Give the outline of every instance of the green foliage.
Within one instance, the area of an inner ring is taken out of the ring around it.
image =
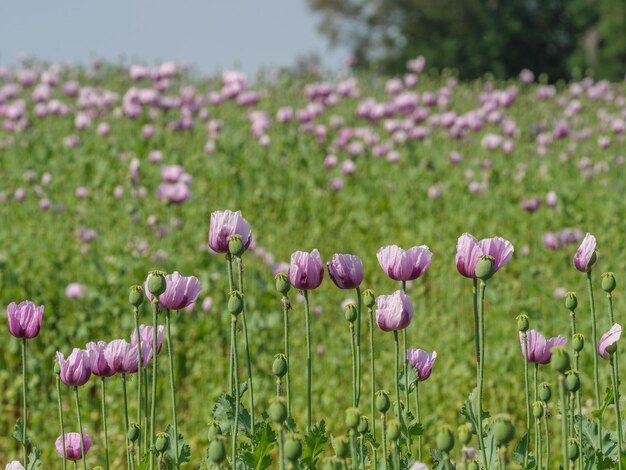
[[[251,469],[260,470],[268,469],[272,466],[273,461],[269,454],[277,445],[277,436],[271,426],[267,421],[259,422],[255,427],[255,433],[252,437],[251,444],[242,445],[241,450],[241,457],[244,463]]]
[[[24,428],[22,419],[18,418],[14,426],[12,431],[11,436],[16,440],[22,445],[28,446],[30,443],[30,439],[28,434],[24,437]]]
[[[28,456],[28,463],[26,466],[26,470],[41,470],[44,468],[41,459],[41,454],[38,448],[34,447],[31,452]]]
[[[310,432],[305,435],[304,440],[303,451],[301,461],[310,468],[316,468],[321,456],[328,446],[330,442],[329,434],[327,434],[325,421],[321,420],[318,424],[314,425]]]
[[[218,399],[212,410],[212,416],[219,426],[223,434],[228,435],[231,433],[234,422],[235,412],[235,400],[231,395],[224,393]],[[238,430],[249,436],[251,429],[251,417],[249,413],[245,408],[241,402],[239,408]]]
[[[171,468],[175,468],[176,456],[176,452],[178,452],[179,461],[180,465],[189,463],[191,458],[191,448],[180,432],[177,437],[173,426],[168,425],[166,431],[169,436],[170,445],[168,449],[165,453],[165,460],[167,465]]]

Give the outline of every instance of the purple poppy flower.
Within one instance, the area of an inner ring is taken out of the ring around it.
[[[468,278],[475,278],[475,272],[476,266],[481,256],[486,255],[490,256],[494,258],[494,273],[511,260],[514,250],[513,245],[507,240],[500,237],[496,237],[485,239],[479,241],[469,233],[464,233],[458,240],[457,245],[456,264],[458,272],[462,275]]]
[[[5,470],[25,470],[25,467],[18,461],[13,461],[9,463],[8,463]]]
[[[60,368],[60,378],[63,383],[69,386],[80,386],[85,384],[89,379],[91,375],[91,365],[90,352],[75,347],[66,360],[61,352],[57,352],[57,358]]]
[[[291,285],[295,288],[302,290],[309,290],[317,288],[322,282],[324,271],[322,260],[318,250],[315,249],[309,253],[301,251],[294,252],[291,256],[291,261],[288,272],[288,278]]]
[[[622,331],[622,326],[616,323],[607,332],[603,334],[598,344],[598,352],[600,356],[604,359],[609,359],[609,352],[611,351],[607,351],[607,347],[608,348],[616,343],[620,339]]]
[[[137,372],[138,368],[138,360],[137,345],[132,346],[126,340],[120,339],[109,342],[104,352],[105,359],[109,367],[117,373],[122,373],[124,374]]]
[[[245,248],[248,248],[252,240],[251,228],[250,225],[242,215],[241,211],[233,212],[229,210],[223,211],[214,211],[211,215],[208,244],[211,249],[218,253],[228,253],[228,238],[233,235],[240,235]]]
[[[142,368],[146,368],[153,355],[153,332],[154,328],[152,326],[140,325],[139,330],[140,330],[142,362]],[[158,326],[157,343],[157,353],[160,353],[162,347],[164,328],[163,324]],[[137,342],[136,330],[133,330],[131,336],[131,346],[136,348]]]
[[[8,323],[10,334],[17,338],[28,339],[36,337],[39,333],[44,309],[44,305],[36,306],[32,301],[24,301],[17,304],[13,302],[8,305],[7,310]]]
[[[408,296],[402,290],[398,290],[390,295],[381,295],[376,298],[376,320],[380,329],[384,331],[393,331],[405,328],[410,324],[413,316],[413,309],[412,304]]]
[[[550,362],[552,354],[551,351],[553,347],[563,346],[567,343],[567,339],[561,335],[547,340],[542,334],[535,330],[533,328],[527,332],[528,350],[528,361],[537,364],[546,364]],[[525,352],[525,347],[523,335],[520,331],[520,342],[522,356]]]
[[[67,459],[73,461],[80,460],[82,457],[81,438],[79,433],[73,432],[65,433],[65,453],[63,447],[63,437],[59,436],[54,443],[58,454],[63,457],[64,452]],[[92,438],[84,431],[83,436],[85,451],[86,454],[92,445]]]
[[[596,254],[596,239],[592,234],[587,233],[576,253],[573,260],[574,265],[576,269],[582,272],[588,272],[595,262]]]
[[[327,263],[327,266],[329,275],[336,286],[342,289],[355,289],[360,285],[364,278],[364,271],[361,259],[357,255],[341,254],[334,254],[331,261]]]
[[[426,245],[415,246],[405,251],[401,248],[395,245],[388,245],[380,248],[377,253],[378,260],[381,267],[390,278],[399,281],[409,281],[419,278],[428,268],[431,262],[432,254]]]
[[[90,353],[90,358],[91,370],[94,375],[101,377],[110,377],[115,374],[115,370],[109,366],[105,356],[105,351],[107,347],[107,343],[103,341],[96,342],[98,343],[92,342],[87,343],[86,348]]]
[[[419,381],[424,381],[428,379],[430,375],[437,356],[436,351],[430,352],[420,349],[409,349],[407,352],[407,358],[416,370]]]
[[[190,276],[186,277],[182,276],[177,272],[165,275],[166,283],[166,289],[164,293],[159,296],[159,303],[164,307],[169,309],[178,310],[185,308],[194,303],[197,299],[201,289],[201,284],[195,276]],[[151,276],[150,274],[145,282],[144,290],[151,303],[155,297],[149,291],[148,287],[148,282]]]

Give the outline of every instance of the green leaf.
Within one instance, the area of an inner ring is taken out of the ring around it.
[[[136,470],[147,470],[149,467],[150,460],[149,457],[149,453],[146,453],[143,458],[139,464],[136,468]]]
[[[321,455],[330,442],[329,437],[326,432],[325,421],[322,420],[312,428],[310,432],[304,437],[304,445],[302,457],[302,462],[310,468],[317,468],[317,463]]]
[[[30,440],[27,434],[25,441],[23,438],[23,432],[24,430],[23,423],[20,417],[18,419],[14,427],[11,435],[21,444],[25,446],[27,446],[30,444]]]
[[[256,426],[254,435],[252,438],[252,446],[242,452],[242,460],[251,468],[258,470],[264,470],[270,468],[273,462],[272,458],[268,455],[274,448],[277,441],[277,437],[275,432],[267,422],[261,422]]]
[[[230,435],[234,423],[235,409],[235,401],[233,396],[223,393],[218,399],[212,410],[213,417],[220,427],[223,434]],[[241,402],[239,405],[239,416],[238,427],[239,431],[249,435],[251,427],[251,419],[250,415]]]
[[[35,446],[28,457],[28,465],[26,466],[26,470],[42,470],[43,468],[41,460],[41,455],[39,449]]]
[[[529,449],[529,434],[525,433],[518,443],[513,452],[513,458],[516,463],[526,470],[530,470],[536,468],[536,462],[534,456],[530,455],[528,457],[528,463],[526,467],[523,467],[524,461],[525,456]]]
[[[603,401],[603,402],[600,408],[592,411],[591,415],[595,418],[601,418],[609,405],[614,404],[614,397],[612,388],[607,387]]]
[[[165,453],[165,457],[167,465],[174,465],[176,461],[176,452],[178,452],[179,460],[179,464],[185,464],[190,462],[191,456],[191,450],[189,445],[179,432],[177,437],[173,426],[169,425],[167,426],[166,431],[169,436],[170,445],[168,449]]]

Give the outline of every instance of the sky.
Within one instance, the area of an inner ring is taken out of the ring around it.
[[[104,1],[84,0],[0,0],[0,65],[14,65],[20,55],[31,55],[44,60],[55,62],[69,61],[86,63],[93,55],[115,61],[123,52],[129,60],[152,64],[162,60],[186,60],[206,74],[236,67],[248,73],[261,67],[293,65],[297,57],[313,52],[320,56],[325,67],[340,68],[348,54],[346,50],[330,50],[325,39],[317,31],[319,18],[309,11],[305,0],[108,0]]]

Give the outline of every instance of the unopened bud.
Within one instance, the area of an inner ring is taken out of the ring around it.
[[[578,444],[575,439],[570,439],[568,440],[567,449],[567,456],[569,460],[574,461],[578,459],[579,455],[579,448]]]
[[[243,243],[240,235],[235,234],[228,237],[228,246],[230,254],[239,258],[243,255],[245,251],[245,247]]]
[[[578,302],[577,297],[575,292],[568,292],[565,297],[565,305],[568,310],[573,311],[577,308],[578,304]]]
[[[157,434],[155,442],[155,448],[157,452],[162,453],[166,452],[169,448],[169,435],[166,433],[162,432],[162,433]]]
[[[272,373],[277,377],[282,378],[286,374],[288,370],[288,366],[287,359],[285,355],[281,353],[276,355],[272,365]]]
[[[460,443],[464,446],[466,446],[471,441],[472,437],[472,427],[470,424],[466,424],[461,426],[458,428],[458,434]]]
[[[570,356],[565,347],[560,346],[552,348],[552,352],[551,363],[553,369],[561,374],[565,374],[565,372],[571,369],[570,362]]]
[[[291,287],[287,275],[283,272],[276,274],[275,281],[276,290],[285,297],[290,290]]]
[[[383,390],[379,390],[376,395],[376,400],[375,402],[377,410],[381,413],[386,413],[389,409],[391,405],[390,398],[388,392]]]
[[[493,426],[494,436],[495,442],[497,446],[504,446],[508,444],[513,438],[515,434],[515,429],[510,419],[508,418],[504,417],[497,420]]]
[[[521,314],[516,318],[517,322],[517,327],[519,331],[524,333],[528,331],[529,327],[529,319],[527,315],[523,314]]]
[[[363,299],[364,305],[368,308],[372,308],[376,305],[375,294],[373,290],[372,289],[368,289],[363,292]]]
[[[129,441],[134,442],[138,440],[136,439],[139,439],[141,432],[140,426],[136,423],[132,423],[129,428],[127,433],[127,437]]]
[[[539,385],[538,396],[540,400],[546,403],[550,402],[551,396],[551,387],[549,383],[545,382],[544,382]]]
[[[223,437],[219,437],[211,441],[208,452],[209,460],[215,464],[221,464],[225,460],[226,456],[226,450]]]
[[[394,419],[395,420],[390,420],[387,424],[387,436],[389,440],[393,442],[400,438],[400,425],[399,421]]]
[[[578,333],[573,336],[572,343],[573,350],[578,353],[582,351],[584,347],[584,336],[580,333]]]
[[[436,436],[436,445],[439,450],[448,453],[453,449],[455,443],[454,436],[451,429],[447,426],[443,426]]]
[[[606,272],[602,274],[602,289],[606,292],[610,294],[616,287],[616,280],[613,272]]]
[[[301,439],[296,435],[290,435],[286,436],[285,447],[284,445],[285,457],[291,462],[295,462],[301,457],[302,453],[302,446]]]
[[[345,313],[345,317],[348,322],[352,323],[356,321],[358,316],[358,314],[357,307],[353,304],[349,304],[346,306]]]
[[[165,292],[167,287],[165,276],[165,273],[161,271],[152,271],[149,273],[148,286],[148,290],[155,298],[156,301],[159,296]]]
[[[287,407],[285,401],[283,397],[275,397],[272,402],[268,410],[269,417],[273,422],[277,424],[281,424],[287,419],[288,413]]]
[[[491,278],[494,273],[494,257],[486,255],[482,255],[476,265],[475,270],[475,276],[482,281],[486,281]]]
[[[236,316],[240,314],[243,310],[243,297],[241,293],[237,291],[232,291],[228,303],[228,310],[232,315]]]
[[[348,428],[352,430],[356,429],[360,423],[361,413],[358,408],[348,408],[345,413],[345,423]]]
[[[144,292],[142,287],[138,285],[130,287],[129,296],[129,302],[132,306],[137,308],[143,304],[144,298]]]

